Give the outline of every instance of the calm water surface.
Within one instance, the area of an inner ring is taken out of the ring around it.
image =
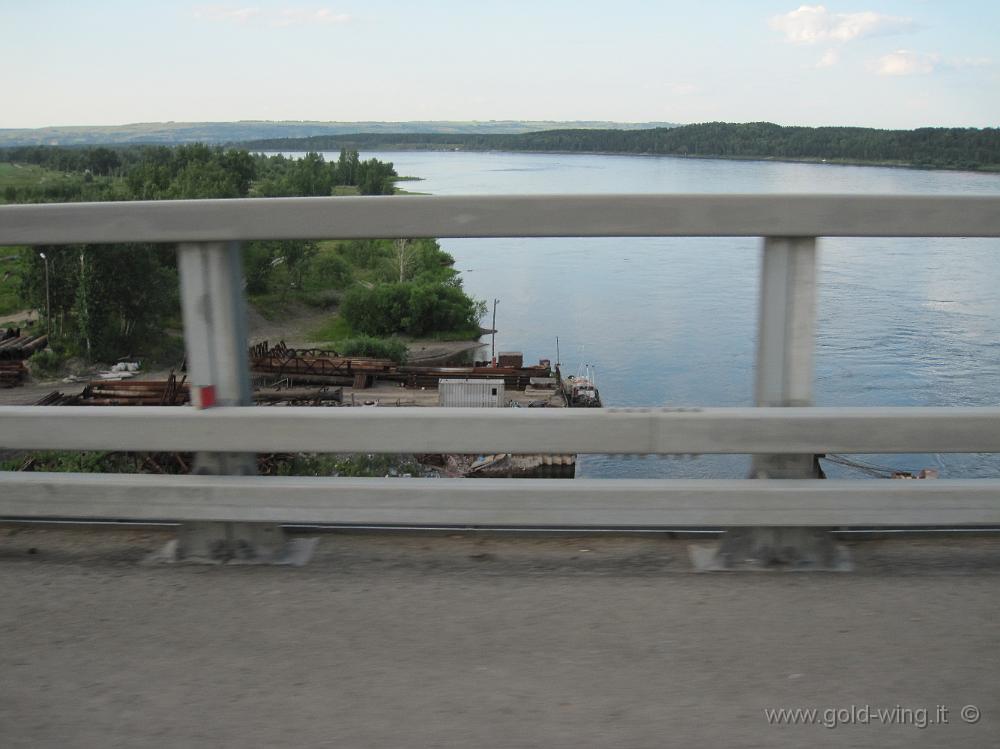
[[[499,298],[497,350],[523,350],[527,361],[555,357],[555,337],[559,336],[564,372],[572,374],[584,363],[595,365],[602,397],[606,406],[752,406],[760,240],[740,238],[560,239],[446,239],[441,244],[455,257],[467,290],[481,299]],[[1000,403],[1000,241],[973,239],[837,239],[820,239],[819,306],[815,395],[816,405],[988,406]],[[803,192],[931,194],[1000,194],[1000,176],[884,168],[629,156],[436,152],[383,152],[363,154],[394,162],[399,173],[425,178],[403,187],[438,195],[470,194]],[[589,456],[581,460],[578,475],[590,477],[743,477],[750,462],[742,456],[710,456],[688,459]],[[999,476],[1000,462],[995,455],[858,456],[907,471],[933,466],[949,477]],[[855,476],[836,466],[828,466],[830,476]]]

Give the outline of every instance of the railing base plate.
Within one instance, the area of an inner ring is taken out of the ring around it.
[[[727,530],[718,544],[713,546],[693,546],[689,548],[690,559],[697,572],[724,571],[850,572],[854,568],[847,547],[835,543],[829,532],[823,529],[779,527],[747,527]]]
[[[159,550],[148,557],[146,563],[176,563],[250,565],[279,565],[302,566],[309,562],[318,543],[318,538],[288,538],[280,526],[260,523],[241,523],[200,522],[182,524],[178,531],[178,537],[169,541]]]

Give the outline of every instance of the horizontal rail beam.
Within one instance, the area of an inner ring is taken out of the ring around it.
[[[714,236],[958,236],[969,237],[1000,236],[1000,196],[763,195],[698,195],[415,196],[153,201],[20,205],[0,206],[0,245],[136,242],[192,242],[237,240],[402,237]]]
[[[185,407],[104,407],[12,406],[0,408],[0,448],[34,450],[59,449],[75,450],[378,453],[609,453],[613,454],[770,453],[925,453],[1000,452],[1000,408],[808,408],[620,409],[296,408],[217,408],[202,410]]]
[[[886,481],[738,480],[579,480],[575,481],[499,479],[345,479],[341,478],[121,475],[0,472],[0,517],[251,522],[533,526],[666,527],[783,525],[828,527],[842,525],[888,526],[1000,524],[1000,480]]]

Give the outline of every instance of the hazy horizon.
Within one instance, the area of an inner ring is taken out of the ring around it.
[[[371,124],[388,125],[397,124],[404,125],[427,124],[497,124],[501,123],[522,124],[555,124],[598,123],[612,125],[641,126],[657,127],[682,125],[695,123],[683,123],[647,121],[607,120],[591,118],[578,118],[570,120],[523,119],[507,118],[477,119],[442,119],[382,120],[371,119],[349,120],[240,118],[229,120],[170,120],[119,122],[102,124],[88,123],[58,123],[29,127],[14,127],[0,126],[0,130],[35,130],[73,128],[110,128],[155,125],[216,125],[239,124],[295,124],[338,125]]]
[[[913,130],[927,128],[994,129],[1000,125],[915,125],[911,127],[888,128],[873,125],[836,123],[808,124],[770,120],[705,120],[697,122],[663,122],[589,119],[559,120],[498,118],[494,119],[402,120],[371,120],[263,119],[248,118],[233,120],[177,120],[125,122],[104,124],[82,123],[69,123],[42,125],[33,127],[12,127],[0,126],[0,131],[33,131],[75,129],[88,129],[101,130],[119,128],[150,126],[238,125],[243,124],[300,125],[335,125],[340,126],[363,125],[446,125],[485,125],[507,123],[514,125],[554,125],[597,124],[630,128],[681,127],[688,125],[706,124],[710,122],[725,122],[729,124],[748,124],[767,122],[781,126],[814,128],[827,127],[847,127],[886,130]]]

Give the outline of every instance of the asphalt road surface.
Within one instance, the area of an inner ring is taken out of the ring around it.
[[[991,747],[1000,745],[1000,542],[980,539],[864,542],[853,545],[855,573],[691,573],[684,542],[657,538],[508,538],[329,535],[322,538],[317,559],[305,568],[144,565],[138,562],[166,538],[153,532],[0,529],[0,747],[549,747]],[[766,710],[817,709],[812,725],[774,725]]]

